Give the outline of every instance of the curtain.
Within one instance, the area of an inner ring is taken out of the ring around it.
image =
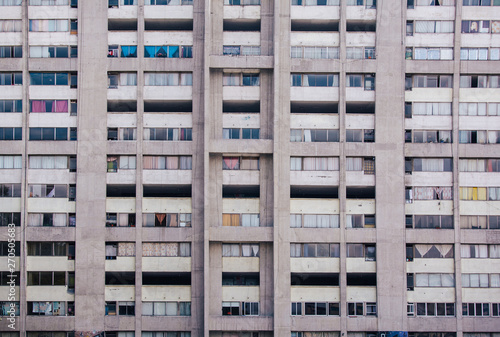
[[[298,157],[291,157],[290,160],[290,170],[293,171],[301,171],[302,169],[302,158]]]
[[[346,170],[349,171],[362,171],[363,163],[363,159],[361,158],[348,157],[346,161]]]
[[[126,256],[130,257],[135,256],[135,243],[133,242],[120,242],[122,243],[118,243],[118,256]]]
[[[31,112],[46,112],[46,105],[45,100],[32,100],[31,103]]]
[[[180,243],[179,246],[180,252],[180,256],[184,257],[188,257],[191,256],[191,243]]]
[[[305,171],[309,171],[316,170],[316,161],[314,157],[304,157],[303,160],[303,170]]]
[[[166,159],[166,169],[171,170],[176,170],[179,168],[178,165],[178,157],[176,156],[167,156]]]
[[[179,256],[179,247],[178,243],[167,243],[166,247],[166,251],[167,255],[165,256],[174,257]]]
[[[252,256],[252,250],[250,245],[242,245],[242,256],[244,257],[248,257]]]
[[[293,257],[301,257],[301,244],[297,244],[291,243],[290,246],[290,256]]]
[[[117,256],[117,246],[115,245],[106,245],[105,248],[105,252],[106,256],[114,257]]]
[[[39,227],[43,226],[42,225],[42,223],[43,215],[38,213],[30,213],[28,214],[28,218],[27,220],[28,226]]]
[[[303,219],[304,217],[304,228],[313,228],[317,227],[316,220],[317,222],[317,216],[313,214],[304,214]]]
[[[183,86],[192,86],[192,73],[181,73],[181,83],[179,83]]]
[[[500,274],[490,274],[490,287],[500,287]]]
[[[489,245],[489,257],[492,258],[500,258],[500,245]]]
[[[164,302],[153,302],[153,308],[154,316],[165,316],[166,314],[166,303]]]
[[[67,169],[67,164],[68,164],[66,156],[55,156],[54,159],[54,168],[57,169]]]
[[[239,164],[239,157],[224,157],[223,160],[223,169],[230,170],[238,170],[240,169]]]
[[[30,156],[29,159],[29,168],[34,169],[41,169],[42,167],[42,157],[40,156]]]
[[[53,214],[53,226],[56,227],[66,227],[67,225],[67,214]]]
[[[137,84],[137,74],[135,73],[120,73],[119,75],[120,85],[123,86],[136,86]]]
[[[299,214],[291,214],[290,217],[290,227],[293,228],[301,228],[302,226],[301,219],[302,221],[302,216]]]
[[[435,21],[416,21],[415,24],[415,32],[418,33],[433,33],[435,28]]]
[[[353,228],[353,223],[352,219],[353,221],[352,215],[348,215],[350,214],[346,215],[346,228]]]

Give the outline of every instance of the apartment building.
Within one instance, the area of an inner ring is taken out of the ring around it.
[[[218,0],[0,0],[0,267],[1,337],[197,337],[376,337],[500,337],[500,0]],[[13,285],[8,256],[14,250]],[[15,246],[7,243],[14,227]]]

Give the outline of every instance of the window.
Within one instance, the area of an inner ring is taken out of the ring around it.
[[[454,256],[453,249],[453,245],[439,244],[431,245],[433,244],[417,244],[413,245],[406,245],[406,257],[407,261],[413,261],[414,258],[453,258]]]
[[[223,46],[223,55],[237,56],[238,55],[251,56],[253,55],[257,56],[261,54],[261,50],[260,46]]]
[[[259,170],[259,157],[223,157],[222,164],[224,170]]]
[[[496,21],[482,20],[462,20],[461,31],[463,33],[490,33],[490,24],[491,26],[491,33],[500,33],[500,29],[498,27],[500,21]]]
[[[70,85],[70,77],[76,76],[75,74],[63,73],[42,73],[30,72],[30,85]]]
[[[21,58],[22,56],[22,46],[0,46],[0,58]]]
[[[49,20],[41,19],[29,19],[29,31],[32,32],[69,32],[69,20],[65,19],[53,19]]]
[[[339,74],[291,74],[291,87],[297,86],[310,87],[339,87]]]
[[[304,309],[304,315],[307,316],[324,316],[329,315],[334,316],[336,312],[339,312],[339,303],[317,302],[305,302],[303,303]],[[330,313],[330,304],[332,307],[332,311],[330,315]],[[302,303],[298,302],[297,304],[302,306]]]
[[[290,160],[291,166],[290,170],[293,171],[339,171],[339,157],[291,157]]]
[[[291,46],[291,58],[319,59],[339,59],[339,47],[311,47]]]
[[[38,227],[68,227],[66,226],[74,227],[76,224],[76,217],[74,213],[28,213],[27,220],[27,226]]]
[[[0,226],[8,226],[9,224],[13,224],[16,226],[20,226],[20,222],[21,216],[20,212],[0,212]]]
[[[144,46],[144,57],[149,58],[192,58],[192,46]]]
[[[414,33],[454,33],[454,21],[414,21]],[[410,29],[407,24],[407,36]]]
[[[145,73],[144,75],[145,81],[145,85],[148,86],[192,86],[192,73]]]
[[[118,170],[135,170],[136,168],[136,156],[109,156],[108,154],[107,161],[107,172],[118,172]]]
[[[22,167],[22,156],[6,156],[0,155],[0,169],[21,169]]]
[[[460,187],[459,190],[459,194],[460,200],[486,201],[487,199],[487,188],[485,187]],[[494,193],[497,192],[493,188]]]
[[[105,248],[106,260],[114,260],[118,257],[134,257],[135,255],[135,243],[133,242],[122,242],[116,243],[110,242],[106,242]]]
[[[222,257],[259,257],[259,244],[228,244],[222,243]]]
[[[108,57],[119,57],[136,58],[137,56],[137,46],[127,45],[117,46],[119,45],[109,45],[108,48]]]
[[[369,158],[351,157],[347,157],[346,160],[346,170],[349,171],[363,171],[365,175],[371,175],[375,174],[375,158]]]
[[[47,302],[27,302],[28,309],[27,312],[28,315],[51,316],[74,316],[74,302],[63,302],[59,301],[55,302]]]
[[[163,169],[170,170],[192,170],[192,156],[143,156],[143,169],[165,170]]]
[[[21,6],[22,2],[22,0],[0,0],[0,6]]]
[[[142,246],[143,252],[143,257],[191,257],[191,242],[173,242],[165,243],[167,242],[157,243],[147,243],[143,242]]]
[[[496,6],[500,6],[500,2],[497,0],[463,0],[463,5],[466,6],[492,6],[490,5]]]
[[[374,129],[364,129],[366,130],[358,129],[347,129],[346,132],[346,141],[349,142],[374,142],[374,135],[375,137]]]
[[[222,302],[222,315],[251,316],[259,316],[259,302]]]
[[[61,141],[68,141],[66,140],[75,141],[76,139],[76,128],[69,128],[70,133],[69,134],[69,140],[68,137],[68,128],[29,128],[29,141],[46,141],[50,140]]]
[[[108,128],[108,135],[107,139],[110,140],[119,140],[123,141],[136,140],[136,128]],[[145,129],[148,130],[150,129]]]
[[[191,316],[191,302],[142,302],[142,315],[145,316]],[[165,334],[165,337],[170,337],[170,332],[169,335]]]
[[[173,141],[192,141],[192,128],[144,128],[144,140],[152,140]],[[135,132],[134,134],[134,140],[135,138]]]
[[[4,73],[0,73],[0,85],[22,85],[22,72],[2,72]]]
[[[455,303],[413,303],[408,303],[408,313],[407,311],[408,316],[415,316],[415,304],[416,304],[416,316],[455,316]]]
[[[290,227],[293,228],[339,228],[339,214],[290,214]]]
[[[76,172],[76,156],[29,156],[29,161],[28,165],[29,169],[69,169],[70,172]]]
[[[449,130],[413,130],[413,143],[452,143],[452,132]],[[405,142],[411,142],[412,137],[411,132],[407,130],[405,136]]]
[[[468,130],[459,130],[459,143],[485,144],[496,144],[500,143],[500,131],[492,131],[480,130],[476,131]]]
[[[414,274],[415,280],[415,287],[455,287],[455,281],[454,274],[435,273],[435,274],[418,273]]]
[[[375,59],[376,57],[375,51],[375,47],[347,47],[346,52],[346,58],[349,59]]]
[[[124,227],[135,227],[136,221],[136,217],[135,213],[106,213],[106,227],[117,227],[115,226]]]
[[[290,129],[290,141],[293,142],[339,142],[339,129]]]
[[[67,272],[61,271],[63,272],[27,272],[27,286],[66,286],[66,277]]]
[[[490,75],[491,76],[483,75],[460,75],[460,88],[500,88],[499,76],[495,75],[496,76]]]
[[[460,216],[460,220],[461,228],[470,229],[500,229],[500,216],[492,216],[494,215],[486,216],[487,215],[481,216],[476,216],[464,215]]]
[[[222,137],[224,139],[259,139],[260,135],[260,129],[252,128],[253,129],[247,128],[241,128],[243,129],[235,128],[223,128],[223,132]]]
[[[22,113],[22,100],[0,100],[0,113]]]
[[[148,227],[191,227],[191,213],[143,213],[143,226]]]
[[[69,0],[29,0],[29,5],[32,6],[68,6],[69,4]]]
[[[412,85],[416,88],[452,88],[452,75],[414,75],[406,78],[407,83],[408,82],[406,90],[411,90]]]
[[[29,184],[29,198],[68,198],[69,194],[72,194],[71,189],[72,191],[74,185],[70,185],[68,194],[68,185],[59,184],[55,185],[51,184]]]
[[[327,5],[332,6],[339,6],[339,0],[307,0],[309,1],[301,0],[292,0],[292,5],[305,6],[323,6]]]
[[[105,304],[105,315],[111,315],[130,316],[134,316],[135,314],[135,302],[115,302],[117,301],[109,302],[107,301]]]
[[[462,287],[469,288],[486,288],[490,287],[492,288],[496,288],[500,287],[500,274],[462,274]]]
[[[452,158],[405,158],[405,173],[410,174],[413,172],[452,172]]]
[[[418,229],[422,228],[435,229],[454,229],[453,220],[453,215],[407,215],[407,221],[406,228],[414,228]]]
[[[137,73],[112,73],[108,72],[108,88],[111,89],[115,89],[119,87],[120,86],[136,86],[137,84]]]
[[[290,256],[295,258],[300,257],[332,257],[336,258],[340,257],[340,245],[337,243],[327,244],[329,243],[290,243]]]
[[[347,74],[346,77],[346,86],[349,87],[357,87],[364,88],[364,90],[372,91],[375,90],[375,78],[374,74],[370,75],[366,74]]]
[[[461,244],[461,257],[464,258],[500,258],[500,245],[471,245]]]
[[[4,197],[17,198],[21,197],[21,184],[0,184],[0,198]]]
[[[367,8],[376,8],[376,0],[364,0],[366,1],[360,0],[347,0],[346,6],[364,6]]]
[[[411,203],[415,200],[453,200],[452,188],[450,187],[407,187],[405,192],[406,194],[406,202]]]
[[[28,248],[28,256],[67,256],[70,260],[74,259],[75,255],[75,247],[74,243],[70,242],[28,242],[27,246]]]
[[[193,1],[191,0],[145,0],[145,5],[193,5]]]
[[[364,257],[366,262],[367,261],[376,261],[376,249],[375,245],[365,244],[348,244],[350,243],[346,244],[347,253],[347,257],[349,258],[353,257],[357,258],[361,258]]]
[[[463,60],[488,60],[488,48],[461,48],[460,59]]]
[[[495,116],[500,115],[500,103],[459,103],[459,115],[464,116]]]
[[[490,316],[490,303],[462,303],[462,315],[465,316],[475,316],[479,317],[484,316]]]
[[[405,59],[426,60],[453,60],[453,48],[425,47],[407,47]]]
[[[0,127],[0,140],[22,140],[22,128],[4,127]]]
[[[58,113],[67,113],[69,107],[68,100],[30,100],[30,112],[35,113],[43,113],[47,112]]]
[[[251,73],[223,73],[223,86],[260,86],[260,78],[259,74]]]
[[[346,228],[375,228],[375,215],[357,214],[359,215],[349,214],[347,215],[346,216]]]
[[[0,316],[10,316],[11,312],[8,311],[10,311],[13,306],[14,309],[13,313],[15,317],[20,315],[20,308],[19,303],[18,301],[14,302],[8,301],[0,301]],[[4,332],[0,334],[0,336],[4,337],[19,337],[19,333],[10,333]],[[12,307],[11,306],[12,303]]]
[[[259,214],[227,214],[227,213],[222,215],[222,226],[233,226],[254,227],[259,227],[260,225]]]
[[[347,304],[347,312],[348,316],[376,316],[377,314],[377,310],[376,303],[351,302],[350,302],[348,303]]]
[[[224,0],[224,5],[260,5],[260,0]]]
[[[442,103],[434,102],[405,102],[405,117],[410,118],[414,115],[422,116],[427,115],[451,115],[452,109],[452,104],[446,102]]]
[[[20,20],[0,20],[0,32],[21,32],[22,30],[22,21]],[[30,20],[30,28],[31,26],[31,21],[33,21],[34,20]]]

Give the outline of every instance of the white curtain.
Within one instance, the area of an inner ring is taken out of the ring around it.
[[[492,258],[500,258],[500,245],[490,245],[489,248],[489,257]]]
[[[319,214],[321,215],[317,215],[317,227],[320,228],[330,228],[331,226],[331,217],[334,217],[330,215]]]
[[[293,171],[298,171],[302,170],[302,158],[300,157],[291,157],[290,160],[290,170]]]
[[[242,256],[245,257],[250,257],[252,253],[251,248],[251,246],[249,245],[242,245]]]
[[[42,159],[42,168],[45,169],[54,169],[55,167],[55,157],[53,156],[43,156]]]
[[[123,86],[136,86],[137,84],[137,73],[120,73],[120,85]]]
[[[416,21],[415,26],[415,32],[418,33],[433,33],[435,28],[435,21]]]
[[[440,53],[440,59],[443,60],[452,60],[453,58],[453,48],[441,48]]]
[[[155,317],[156,316],[165,316],[166,314],[166,303],[164,302],[153,302],[153,308]]]
[[[346,157],[346,170],[349,171],[362,171],[363,169],[363,159],[361,158],[348,157],[347,159]]]
[[[181,243],[179,244],[180,256],[183,257],[187,257],[191,256],[191,243]]]
[[[301,228],[302,226],[301,219],[302,221],[302,216],[299,214],[291,214],[290,217],[290,227],[293,228]]]
[[[290,246],[290,256],[293,257],[301,257],[301,244],[297,244],[291,243]]]
[[[348,214],[347,216],[346,214],[346,228],[352,228],[353,226],[353,219],[352,215]]]
[[[436,21],[436,33],[453,33],[454,31],[454,21]]]
[[[192,73],[181,73],[181,86],[192,86]]]
[[[309,214],[305,214],[304,217],[304,228],[313,228],[317,227],[316,223],[317,219],[317,216],[315,215]]]
[[[500,274],[490,274],[490,287],[500,287]]]
[[[28,218],[27,220],[28,226],[38,227],[42,226],[43,219],[43,215],[39,213],[30,213],[28,214]]]
[[[308,171],[317,170],[316,166],[316,162],[314,157],[304,157],[303,160],[303,169],[304,171]]]
[[[68,160],[66,156],[55,156],[54,159],[54,168],[57,169],[67,169],[67,162]]]
[[[53,226],[56,227],[66,227],[67,225],[67,214],[59,214],[55,213],[57,214],[53,214]]]

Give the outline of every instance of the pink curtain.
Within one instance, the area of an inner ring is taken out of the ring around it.
[[[235,169],[239,169],[239,157],[224,157],[223,160],[224,163],[227,168],[228,169],[232,170]]]
[[[45,101],[41,100],[32,100],[32,112],[45,112]]]
[[[68,101],[66,100],[57,100],[53,106],[53,109],[52,107],[53,112],[64,112],[68,112]],[[55,111],[54,110],[55,107]]]

